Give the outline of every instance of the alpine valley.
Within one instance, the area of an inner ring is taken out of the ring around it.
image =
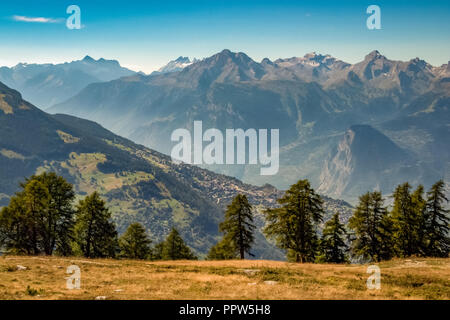
[[[63,176],[73,184],[78,197],[82,197],[97,190],[107,202],[117,228],[120,233],[124,232],[130,223],[139,222],[146,228],[153,241],[160,241],[167,236],[172,227],[176,227],[189,246],[202,258],[219,239],[218,224],[223,220],[225,208],[238,193],[245,194],[257,210],[256,221],[258,228],[255,235],[256,241],[252,252],[256,258],[275,259],[284,259],[284,253],[268,242],[261,232],[264,222],[260,209],[274,206],[281,192],[269,184],[259,187],[243,183],[236,179],[193,166],[173,163],[170,157],[137,144],[114,134],[93,122],[66,115],[50,115],[24,100],[19,92],[0,83],[0,207],[8,204],[10,198],[19,188],[19,183],[32,174],[51,171]],[[352,207],[346,202],[325,197],[326,219],[336,212],[340,212],[344,220],[350,218]]]
[[[136,74],[107,82],[92,83],[71,98],[50,108],[49,113],[63,113],[95,121],[115,133],[165,154],[169,154],[173,145],[170,139],[172,131],[179,128],[192,129],[195,120],[202,120],[204,129],[216,128],[222,131],[228,128],[280,129],[280,170],[276,176],[261,176],[259,167],[254,165],[212,166],[205,167],[215,172],[230,175],[249,183],[260,186],[268,183],[284,190],[300,178],[306,178],[323,194],[355,203],[360,194],[377,189],[389,195],[397,184],[408,181],[413,185],[422,183],[427,187],[441,178],[450,182],[450,150],[447,145],[450,138],[450,65],[433,66],[418,58],[407,61],[392,61],[377,51],[370,52],[360,63],[350,64],[328,55],[313,53],[304,56],[272,61],[267,58],[258,63],[245,54],[224,50],[208,58],[194,61],[181,57],[152,75]]]

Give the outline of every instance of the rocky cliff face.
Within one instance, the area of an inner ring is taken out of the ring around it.
[[[353,162],[351,146],[354,140],[355,134],[352,130],[348,130],[339,144],[338,143],[336,155],[325,163],[323,170],[320,176],[320,184],[319,191],[328,194],[342,194],[345,190],[350,180],[350,177],[353,171],[354,162]]]
[[[320,185],[318,191],[333,196],[344,196],[348,197],[352,194],[360,195],[368,191],[377,190],[392,190],[403,178],[406,182],[411,176],[412,172],[417,169],[417,175],[420,176],[420,172],[417,167],[414,157],[410,155],[382,133],[368,125],[357,125],[349,128],[346,132],[335,150],[330,153],[329,157],[325,163],[320,176]]]

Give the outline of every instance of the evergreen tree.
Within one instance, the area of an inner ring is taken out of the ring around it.
[[[371,217],[372,213],[371,206],[371,195],[369,192],[359,197],[359,202],[352,216],[349,220],[349,228],[353,230],[355,237],[352,242],[352,251],[355,256],[360,256],[365,259],[369,259],[373,261],[378,261],[378,254],[372,249],[377,247],[378,241],[377,237],[371,233]]]
[[[308,180],[301,180],[295,184],[292,185],[282,198],[277,200],[281,207],[272,209],[266,209],[265,214],[267,224],[264,231],[267,236],[274,239],[279,247],[288,251],[289,255],[293,255],[296,262],[306,262],[315,260],[316,252],[318,243],[317,232],[317,225],[322,221],[323,209],[323,202],[319,195],[312,189]]]
[[[115,257],[118,244],[117,235],[114,224],[110,221],[111,217],[110,211],[105,206],[105,202],[100,198],[99,193],[95,192],[78,203],[77,208],[75,227],[75,242],[77,247],[85,257],[92,258]]]
[[[388,260],[395,256],[395,251],[393,238],[393,234],[394,230],[393,221],[391,215],[385,210],[378,229],[379,244],[380,248],[378,253],[379,257],[379,260]]]
[[[210,260],[229,260],[238,258],[238,255],[236,253],[236,247],[232,241],[228,239],[224,238],[211,248],[209,252],[208,253],[207,259]]]
[[[320,244],[324,262],[337,263],[343,263],[347,261],[346,256],[347,246],[345,242],[346,231],[345,230],[344,225],[340,222],[338,213],[335,213],[331,219],[326,222],[324,227]]]
[[[30,224],[30,232],[31,244],[33,248],[33,254],[37,255],[42,251],[47,249],[46,246],[48,242],[48,234],[49,230],[46,229],[46,218],[48,214],[50,198],[49,192],[41,182],[36,180],[32,180],[25,185],[24,192],[24,198],[23,198],[25,205],[26,213],[28,217],[27,220]]]
[[[253,233],[255,228],[253,221],[252,207],[249,203],[247,197],[244,195],[237,195],[227,209],[225,213],[225,220],[219,225],[219,230],[224,233],[224,242],[222,245],[222,249],[226,248],[223,245],[234,246],[235,250],[239,255],[241,260],[245,258],[245,253],[250,253],[251,246],[254,241]]]
[[[352,242],[352,251],[355,256],[359,256],[372,261],[378,261],[390,258],[392,249],[390,244],[391,232],[389,227],[390,223],[387,211],[384,205],[384,200],[380,192],[369,192],[359,197],[359,202],[352,216],[349,221],[349,228],[354,231],[355,238]]]
[[[37,254],[43,253],[51,256],[55,250],[62,255],[70,255],[73,230],[73,212],[72,204],[74,197],[73,187],[63,178],[53,173],[44,173],[30,177],[25,182],[20,184],[22,190],[12,197],[9,206],[3,209],[0,215],[0,238],[7,250],[18,253]]]
[[[73,239],[74,211],[72,206],[75,196],[72,185],[66,181],[63,177],[58,176],[54,173],[45,173],[33,176],[25,182],[27,184],[33,181],[38,181],[42,183],[49,193],[49,197],[46,210],[41,212],[43,212],[41,229],[43,251],[48,255],[51,255],[55,249],[61,255],[71,255],[71,243]]]
[[[147,235],[144,227],[139,223],[132,223],[128,228],[125,233],[121,236],[119,240],[119,244],[121,251],[120,253],[121,257],[132,259],[151,259],[151,250],[150,246],[151,242]]]
[[[394,206],[391,213],[393,224],[393,238],[396,254],[401,257],[405,257],[420,253],[420,243],[419,234],[420,218],[414,205],[411,193],[411,187],[408,183],[404,183],[396,188],[393,195],[394,199]]]
[[[153,256],[151,257],[155,260],[162,260],[163,254],[163,252],[165,241],[159,242],[161,243],[156,244],[152,251]]]
[[[433,185],[427,194],[425,220],[425,251],[428,256],[445,257],[449,257],[450,245],[449,231],[450,219],[450,215],[449,217],[450,210],[444,208],[444,204],[448,203],[448,199],[445,194],[445,184],[443,180],[440,180]]]
[[[392,220],[390,215],[386,208],[384,203],[384,199],[381,192],[376,191],[371,193],[372,221],[372,231],[377,241],[373,242],[379,247],[376,249],[374,248],[379,260],[387,260],[392,258],[394,254],[394,246],[392,238],[393,233]]]
[[[187,246],[177,230],[174,227],[164,242],[162,247],[161,258],[164,260],[195,260],[197,259],[189,247]]]
[[[31,255],[35,253],[35,246],[32,241],[32,228],[33,222],[25,207],[25,204],[22,197],[18,195],[12,197],[8,206],[2,209],[0,215],[0,247],[3,247],[8,253],[15,254],[24,254]]]
[[[10,252],[21,254],[25,253],[31,255],[35,255],[39,254],[43,251],[45,234],[44,225],[44,220],[47,214],[49,201],[50,197],[48,191],[41,182],[34,180],[22,186],[24,190],[17,193],[11,200],[9,206],[2,210],[1,227],[3,246]]]
[[[425,235],[426,231],[426,200],[424,197],[424,187],[421,185],[419,185],[416,190],[412,193],[411,198],[412,206],[416,222],[416,228],[417,236],[415,252],[421,255],[426,255],[426,242],[425,244],[426,239]]]

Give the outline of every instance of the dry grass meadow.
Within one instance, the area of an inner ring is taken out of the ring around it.
[[[381,290],[368,290],[366,286],[367,274],[367,265],[297,264],[272,261],[179,261],[156,262],[121,260],[94,260],[78,258],[1,256],[0,261],[0,299],[25,299],[29,300],[50,299],[79,299],[88,300],[97,299],[200,299],[204,300],[219,299],[349,299],[450,299],[450,259],[407,259],[384,262],[377,264],[381,269]],[[70,290],[66,288],[67,267],[74,264],[81,268],[81,289]]]

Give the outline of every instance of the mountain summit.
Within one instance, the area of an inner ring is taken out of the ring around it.
[[[192,64],[197,62],[198,60],[194,58],[192,61],[187,57],[185,57],[181,56],[176,59],[170,62],[156,71],[151,74],[162,74],[181,71],[182,70],[188,66]]]
[[[227,82],[245,81],[261,79],[266,72],[265,71],[263,66],[253,60],[244,53],[240,52],[234,53],[227,49],[225,49],[219,53],[191,65],[184,69],[179,76],[181,81],[190,81],[197,85],[204,86],[208,86],[214,82],[218,82],[222,83]]]
[[[91,83],[108,81],[135,74],[135,72],[125,68],[121,67],[118,61],[101,59],[96,60],[88,55],[81,60],[73,61],[69,63],[55,64],[20,64],[11,68],[4,67],[0,68],[0,81],[12,88],[21,91],[25,98],[41,108],[46,109],[57,103],[61,102],[69,98]]]
[[[224,50],[212,56],[187,66],[181,71],[142,77],[124,78],[107,83],[92,84],[71,99],[54,107],[50,111],[66,113],[96,121],[115,132],[161,152],[170,154],[172,145],[170,138],[173,131],[179,128],[191,129],[195,120],[202,120],[204,128],[215,128],[224,132],[227,128],[280,128],[280,172],[274,177],[260,177],[257,169],[250,166],[217,166],[207,167],[254,184],[270,183],[279,188],[287,188],[300,176],[308,178],[315,187],[323,185],[323,189],[333,193],[333,187],[324,184],[324,161],[330,161],[327,157],[339,144],[347,129],[353,125],[364,124],[371,126],[374,130],[353,128],[356,140],[349,145],[352,155],[357,155],[360,150],[356,143],[360,137],[365,141],[360,148],[368,147],[372,139],[379,142],[377,149],[383,155],[384,145],[389,145],[380,134],[406,152],[396,153],[401,160],[391,173],[386,175],[386,183],[382,184],[375,174],[368,180],[357,170],[338,183],[340,163],[333,169],[330,162],[328,178],[340,185],[338,194],[342,194],[345,200],[355,199],[364,188],[372,189],[381,186],[383,192],[390,192],[396,184],[406,181],[418,181],[419,176],[424,183],[446,174],[450,159],[447,153],[435,151],[431,153],[422,150],[441,150],[441,146],[449,139],[447,121],[449,82],[446,74],[447,66],[435,68],[422,60],[392,61],[377,51],[370,52],[363,61],[350,65],[329,55],[311,53],[304,56],[272,61],[265,59],[259,64],[244,53]],[[378,162],[383,170],[389,171],[391,164],[386,156]],[[415,166],[416,174],[409,169]],[[362,187],[349,188],[352,185]]]

